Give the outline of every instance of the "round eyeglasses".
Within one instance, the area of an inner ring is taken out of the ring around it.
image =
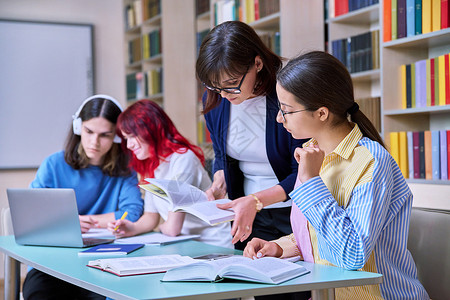
[[[240,94],[241,92],[241,86],[245,78],[247,73],[248,73],[249,67],[248,67],[240,82],[238,86],[236,87],[221,88],[213,87],[209,86],[204,83],[202,83],[207,89],[217,93],[220,94],[223,90],[225,93],[232,94]]]

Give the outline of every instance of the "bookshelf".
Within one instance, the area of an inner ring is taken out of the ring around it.
[[[326,21],[328,32],[327,51],[340,59],[343,63],[347,65],[351,74],[354,86],[355,98],[361,109],[369,118],[380,132],[382,131],[381,104],[380,105],[381,89],[380,53],[381,53],[379,38],[380,26],[380,5],[376,3],[371,5],[340,14],[334,11],[332,7],[337,8],[335,2],[334,6],[329,6],[328,11],[328,17]],[[329,0],[330,4],[336,0]],[[359,52],[363,51],[363,57]],[[360,44],[354,48],[355,44]]]
[[[201,37],[208,31],[216,25],[217,19],[222,21],[235,20],[240,20],[247,23],[253,27],[267,45],[276,53],[288,59],[308,50],[324,50],[323,38],[324,34],[323,13],[323,2],[319,1],[298,0],[294,1],[288,0],[261,0],[257,1],[213,0],[196,0],[197,14],[196,13],[197,36],[196,40],[199,48]],[[207,164],[213,160],[214,154],[203,117],[201,113],[202,107],[201,98],[205,90],[199,82],[197,86],[198,108],[198,126],[197,141],[204,151]],[[245,12],[253,9],[251,16]],[[299,28],[308,28],[308,30],[296,30]],[[225,11],[221,17],[219,11]],[[206,11],[205,7],[210,7]],[[240,3],[242,7],[238,8]]]
[[[195,0],[173,0],[169,1],[153,0],[122,0],[124,10],[125,28],[124,34],[125,38],[124,49],[127,91],[126,97],[128,105],[140,99],[150,99],[161,105],[183,135],[193,142],[197,141],[197,121],[193,116],[197,116],[197,93],[195,75],[196,45],[193,36],[195,36]],[[136,41],[135,49],[129,47],[131,41]]]
[[[213,0],[207,1],[197,0],[196,3],[203,2],[209,2],[209,11],[198,14],[197,19],[197,33],[213,28],[216,23],[216,19],[223,21],[234,20],[240,20],[249,24],[274,51],[283,57],[288,59],[307,51],[314,50],[324,50],[324,44],[323,40],[324,34],[323,11],[324,7],[322,1],[317,1],[299,0],[295,1],[287,0],[261,0],[257,1]],[[199,144],[208,147],[208,143],[203,137],[206,133],[200,133],[204,128],[203,117],[199,115]],[[201,110],[201,95],[203,92],[201,85],[198,90],[199,106],[199,114]],[[251,17],[246,12],[249,7],[255,7]],[[218,16],[217,10],[224,11],[224,16]],[[239,3],[247,5],[239,8]],[[298,30],[298,28],[307,28],[307,30]],[[275,39],[279,40],[275,44]],[[260,12],[257,12],[259,6]]]
[[[379,106],[380,114],[380,132],[390,150],[396,142],[390,140],[391,132],[416,131],[450,130],[450,105],[439,105],[419,107],[404,108],[404,99],[402,83],[402,65],[414,64],[418,61],[427,60],[450,53],[450,28],[432,28],[428,33],[417,32],[413,33],[400,26],[406,26],[407,23],[395,23],[396,28],[392,27],[392,16],[400,12],[407,15],[397,19],[407,21],[408,15],[412,8],[402,7],[396,7],[392,9],[391,0],[380,0],[376,3],[353,11],[347,7],[347,12],[335,14],[336,10],[342,9],[342,4],[347,0],[326,0],[328,16],[325,23],[328,31],[328,40],[327,51],[332,52],[331,41],[359,34],[365,31],[379,30],[379,54],[380,64],[378,69],[361,72],[352,76],[355,87],[355,98],[380,97],[381,101]],[[448,195],[450,191],[450,180],[408,178],[409,173],[405,176],[414,196],[414,206],[449,209],[450,205],[443,195]],[[392,32],[396,32],[401,30],[404,37],[392,36]],[[383,37],[386,31],[389,38]]]

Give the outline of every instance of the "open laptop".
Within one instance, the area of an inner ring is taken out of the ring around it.
[[[115,239],[91,238],[83,238],[82,235],[74,189],[52,188],[37,188],[15,189],[9,188],[7,193],[15,239],[18,244],[27,245],[71,247],[85,247],[111,242]]]

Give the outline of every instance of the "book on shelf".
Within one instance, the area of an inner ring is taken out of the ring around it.
[[[449,140],[450,130],[429,130],[427,131],[389,132],[391,153],[395,160],[399,159],[399,166],[405,178],[441,180],[447,180],[450,178],[449,165],[450,145]]]
[[[399,166],[402,173],[405,178],[408,178],[409,174],[408,167],[408,150],[407,137],[406,132],[402,131],[403,132],[399,132],[398,139],[399,137],[398,145],[399,143]]]
[[[431,135],[431,131],[424,131],[424,142],[425,162],[425,179],[432,179],[432,152]]]
[[[346,66],[350,73],[355,73],[378,69],[380,68],[379,57],[379,30],[375,30],[346,38],[331,41],[332,49],[331,53],[337,58]]]
[[[183,256],[176,254],[171,254],[169,255],[141,256],[135,257],[113,258],[92,260],[88,262],[87,266],[107,272],[111,273],[118,276],[129,276],[165,272],[170,269],[183,266],[195,262],[195,260],[188,256]]]
[[[441,179],[441,172],[440,168],[441,164],[440,159],[440,132],[436,130],[432,130],[434,131],[431,131],[431,145],[432,165],[432,179],[437,180],[437,179]]]
[[[106,244],[98,245],[82,251],[78,252],[78,256],[115,256],[126,255],[145,246],[142,243],[138,244],[119,244],[115,243],[113,244]]]
[[[219,0],[214,3],[214,24],[217,25],[223,22],[228,21],[238,20],[247,23],[251,23],[260,19],[278,12],[280,9],[280,0],[247,0],[243,1],[235,0]]]
[[[448,144],[447,138],[447,134],[446,130],[441,130],[439,131],[440,135],[440,155],[441,167],[440,165],[441,173],[441,179],[443,180],[447,180],[449,179],[448,172],[448,160],[449,158],[447,153],[449,150],[447,151],[447,142]]]
[[[141,188],[164,200],[169,202],[171,206],[171,211],[177,211],[189,213],[201,219],[210,225],[214,225],[219,223],[231,221],[234,219],[234,212],[231,210],[223,210],[218,208],[215,204],[223,204],[232,201],[228,199],[221,199],[213,201],[208,201],[206,194],[201,190],[191,185],[181,181],[160,179],[149,178],[145,179],[149,184],[140,185]]]
[[[162,281],[200,281],[217,282],[226,279],[230,279],[247,281],[261,283],[274,284],[278,284],[305,274],[311,272],[302,265],[283,260],[278,258],[270,257],[265,257],[253,260],[249,258],[241,256],[232,256],[216,260],[203,261],[169,270],[164,274]]]
[[[449,54],[439,56],[427,59],[400,66],[401,78],[401,108],[403,109],[407,108],[424,107],[450,105],[450,78],[449,74],[450,58]]]
[[[158,232],[154,232],[146,234],[130,237],[120,238],[115,240],[115,244],[132,244],[139,243],[147,245],[165,245],[174,243],[179,242],[195,239],[200,237],[200,235],[180,235],[172,237]]]
[[[449,27],[449,7],[448,0],[429,0],[425,1],[419,0],[383,0],[383,16],[384,40],[385,42],[412,36],[438,31]],[[365,2],[363,1],[355,1],[358,2]]]

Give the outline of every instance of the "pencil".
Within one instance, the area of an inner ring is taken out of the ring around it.
[[[120,220],[124,220],[126,217],[128,213],[126,212],[128,211],[125,211],[120,219]],[[115,232],[119,227],[120,226],[116,226],[114,229]]]

